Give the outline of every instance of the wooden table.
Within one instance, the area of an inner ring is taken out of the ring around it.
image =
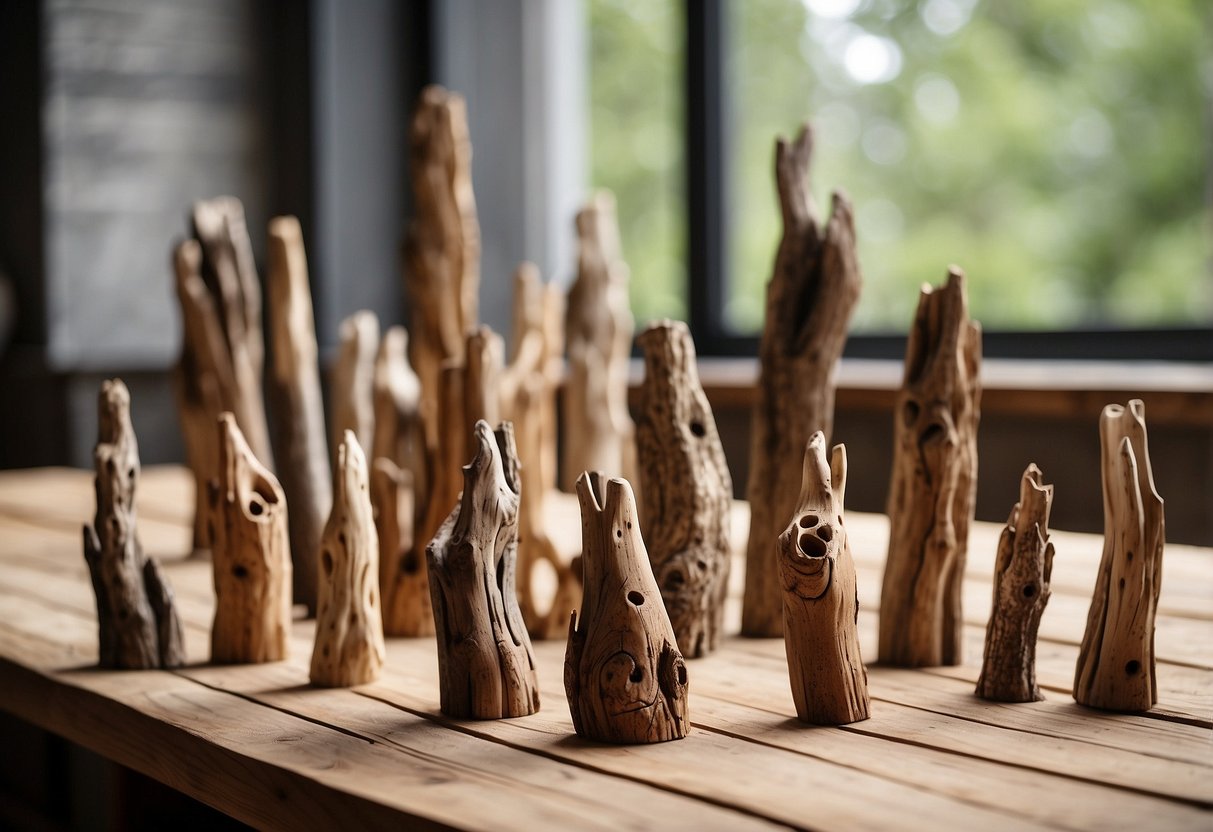
[[[960,667],[915,671],[869,667],[873,719],[842,728],[810,728],[794,721],[782,641],[732,639],[714,656],[690,663],[692,733],[686,740],[647,747],[612,747],[585,742],[574,736],[562,686],[563,641],[536,644],[543,708],[534,717],[471,723],[439,715],[434,640],[389,639],[386,672],[379,683],[348,690],[315,690],[306,683],[313,624],[296,621],[289,662],[227,668],[207,665],[213,598],[209,563],[181,558],[189,544],[190,480],[181,468],[145,470],[140,492],[140,531],[147,550],[165,561],[184,618],[190,666],[180,671],[116,672],[97,670],[94,603],[81,551],[80,526],[93,512],[90,473],[55,469],[0,473],[0,707],[259,827],[300,829],[422,826],[509,829],[741,829],[783,826],[820,829],[1213,828],[1213,550],[1168,546],[1156,638],[1161,705],[1148,715],[1113,715],[1077,707],[1069,692],[1101,543],[1097,537],[1057,532],[1052,597],[1041,624],[1037,666],[1048,700],[1028,705],[994,705],[973,697],[988,610],[996,525],[978,523],[973,532],[965,596],[967,663]],[[846,518],[858,564],[863,652],[873,660],[880,574],[888,526],[882,516],[854,514]],[[560,500],[551,506],[565,545],[578,546],[576,502]],[[745,538],[746,507],[739,503],[734,533],[739,549]],[[730,611],[735,631],[738,612],[735,590]]]

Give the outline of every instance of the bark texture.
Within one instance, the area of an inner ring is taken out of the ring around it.
[[[807,123],[793,142],[780,138],[776,144],[775,175],[784,229],[767,289],[765,320],[760,347],[760,376],[752,423],[750,469],[746,492],[751,508],[751,525],[748,539],[742,621],[742,634],[766,638],[781,634],[782,606],[775,552],[776,540],[794,509],[801,471],[798,462],[811,435],[820,429],[828,439],[832,431],[835,389],[835,368],[845,342],[848,323],[859,296],[862,279],[857,257],[851,203],[841,192],[833,193],[830,219],[823,229],[811,196],[808,174],[814,142]]]

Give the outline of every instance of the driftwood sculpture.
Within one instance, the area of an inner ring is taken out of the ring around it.
[[[379,594],[379,545],[372,515],[366,458],[353,432],[347,430],[338,448],[333,508],[321,538],[318,607],[315,640],[310,669],[310,680],[315,686],[342,687],[368,683],[378,678],[385,659],[385,650]]]
[[[858,297],[862,280],[856,253],[851,203],[841,192],[833,193],[830,219],[823,229],[811,196],[808,174],[814,140],[807,124],[792,143],[780,137],[776,144],[775,175],[784,229],[766,296],[766,317],[761,341],[759,390],[754,408],[747,496],[751,509],[743,603],[742,634],[767,638],[781,634],[782,606],[774,543],[796,507],[801,471],[798,463],[809,437],[819,429],[828,438],[832,430],[835,389],[834,372],[845,342],[847,326]]]
[[[332,376],[331,392],[332,404],[331,446],[335,457],[347,431],[353,432],[365,454],[371,450],[374,430],[373,390],[376,360],[379,347],[379,322],[374,312],[362,310],[347,317],[340,326],[340,348]]]
[[[845,446],[836,444],[827,463],[825,434],[818,430],[810,439],[804,451],[802,484],[795,513],[778,540],[778,565],[783,596],[784,636],[792,691],[798,718],[814,725],[842,725],[866,719],[871,715],[866,673],[860,653],[857,628],[858,602],[855,568],[843,519],[847,463]]]
[[[288,522],[294,586],[294,600],[307,606],[310,616],[316,613],[317,554],[321,531],[331,508],[332,495],[313,311],[305,252],[299,222],[295,217],[287,216],[273,219],[269,226],[268,271],[269,314],[273,364],[269,378],[273,409],[279,477],[289,507]]]
[[[414,492],[420,494],[427,493],[427,467],[425,433],[420,406],[421,390],[419,378],[408,363],[407,355],[408,333],[402,326],[393,326],[383,335],[374,365],[373,392],[374,436],[371,445],[371,459],[385,458],[391,460],[400,468],[409,472]]]
[[[1039,622],[1050,595],[1050,580],[1054,548],[1048,537],[1048,525],[1054,486],[1043,484],[1043,474],[1035,464],[1030,464],[1021,478],[1020,496],[999,539],[994,572],[993,604],[987,629],[982,670],[977,683],[976,694],[987,700],[1019,703],[1043,700],[1035,676],[1035,652]]]
[[[1103,553],[1076,670],[1074,697],[1080,704],[1109,710],[1146,711],[1158,702],[1154,649],[1155,614],[1161,583],[1161,565],[1165,539],[1163,500],[1155,490],[1148,448],[1143,401],[1131,400],[1126,408],[1115,404],[1105,407],[1101,416],[1100,429],[1105,530]]]
[[[954,665],[962,662],[962,585],[970,526],[974,513],[977,464],[976,440],[980,394],[981,331],[978,324],[969,320],[963,272],[953,266],[944,287],[924,287],[908,340],[903,386],[895,405],[894,458],[888,507],[890,538],[882,589],[879,628],[879,659],[886,664],[908,667]]]
[[[291,617],[292,567],[290,557],[286,499],[276,478],[255,458],[232,414],[226,412],[218,418],[218,477],[209,489],[209,524],[211,529],[216,612],[212,629],[212,661],[216,663],[253,663],[277,661],[286,658]]]
[[[400,469],[390,458],[382,457],[375,460],[370,475],[370,493],[379,545],[379,582],[382,598],[383,631],[389,636],[414,637],[434,635],[434,626],[425,558],[414,535],[416,491],[411,486],[412,478],[410,472]]]
[[[95,592],[99,627],[99,665],[106,668],[138,669],[178,667],[185,661],[181,622],[174,604],[173,594],[155,559],[145,555],[137,535],[135,498],[140,472],[138,447],[130,417],[130,395],[123,381],[115,379],[102,383],[98,401],[98,441],[94,451],[96,510],[93,526],[83,526],[84,552]]]
[[[518,607],[515,586],[519,483],[517,459],[511,425],[504,423],[494,433],[486,421],[478,421],[471,440],[476,453],[464,470],[463,496],[426,549],[439,659],[441,712],[456,718],[494,719],[528,715],[539,710],[539,694],[531,645]]]
[[[665,320],[654,324],[636,338],[644,352],[645,374],[636,429],[641,478],[642,516],[649,558],[678,643],[688,658],[698,658],[715,649],[721,635],[731,552],[729,538],[732,484],[713,414],[699,381],[694,343],[685,323]]]
[[[628,299],[629,270],[621,255],[614,197],[608,192],[599,192],[577,215],[576,223],[580,246],[577,278],[569,289],[565,325],[569,375],[565,386],[563,430],[564,450],[562,482],[568,489],[584,470],[597,470],[634,480],[635,458],[633,426],[627,407],[628,363],[634,326]]]
[[[598,741],[620,743],[652,743],[684,738],[689,731],[687,668],[674,637],[642,540],[634,495],[626,479],[608,478],[597,472],[585,472],[576,484],[582,514],[584,590],[581,612],[571,616],[564,671],[565,687],[576,733]]]
[[[405,242],[405,291],[410,312],[409,358],[421,381],[423,410],[429,445],[436,445],[440,424],[436,414],[442,368],[448,359],[462,364],[465,335],[478,321],[478,307],[480,238],[471,178],[471,151],[464,98],[431,85],[423,90],[412,119],[410,134],[410,167],[416,213]]]

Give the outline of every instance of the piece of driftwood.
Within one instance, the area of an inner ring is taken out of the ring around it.
[[[332,414],[330,440],[334,460],[347,430],[352,431],[365,454],[371,451],[374,432],[374,413],[373,394],[376,360],[380,345],[378,317],[372,312],[362,309],[345,318],[340,325],[340,349],[332,372],[331,385]]]
[[[1035,675],[1035,652],[1040,619],[1050,596],[1050,581],[1054,550],[1049,538],[1048,524],[1053,496],[1053,485],[1044,485],[1042,471],[1031,463],[1022,476],[1019,497],[999,538],[994,571],[993,601],[986,634],[983,664],[976,688],[976,695],[987,700],[1019,703],[1043,700]]]
[[[628,367],[634,324],[628,300],[629,269],[622,258],[613,195],[603,190],[577,213],[576,224],[580,244],[577,277],[568,292],[565,325],[568,372],[563,401],[563,487],[570,488],[583,471],[594,470],[635,481],[634,427],[627,406]]]
[[[1149,454],[1143,401],[1134,399],[1125,407],[1115,404],[1104,407],[1100,422],[1102,477],[1105,524],[1103,552],[1076,669],[1074,698],[1083,705],[1117,711],[1148,711],[1158,700],[1154,648],[1155,616],[1161,583],[1161,566],[1165,542],[1164,503],[1155,488]]]
[[[686,323],[663,320],[653,324],[635,339],[644,351],[645,372],[636,429],[641,479],[641,514],[649,558],[678,643],[687,658],[700,658],[716,648],[722,633],[724,608],[730,564],[730,514],[732,507],[732,482],[711,407],[700,385],[693,340]]]
[[[342,687],[370,683],[378,678],[386,657],[379,593],[379,543],[372,514],[367,463],[361,446],[353,431],[347,429],[337,450],[333,508],[321,537],[318,603],[315,639],[310,668],[310,681],[317,686]]]
[[[565,688],[576,733],[603,742],[638,744],[682,739],[689,731],[687,670],[659,592],[642,539],[634,494],[627,480],[587,471],[577,481],[576,488],[582,514],[584,592],[581,610],[571,616],[564,668]]]
[[[894,456],[888,507],[890,533],[879,620],[879,658],[882,663],[907,667],[955,665],[962,661],[962,587],[970,525],[974,516],[977,466],[977,433],[980,400],[981,326],[969,319],[963,272],[953,266],[943,287],[924,286],[908,339],[903,385],[895,403]]]
[[[434,627],[425,556],[414,535],[416,489],[411,488],[411,473],[401,469],[388,457],[375,459],[370,474],[370,492],[379,544],[379,581],[382,600],[383,629],[387,636],[414,637],[434,635]]]
[[[98,400],[98,440],[94,451],[96,510],[93,524],[83,527],[84,553],[95,592],[99,627],[99,665],[108,668],[137,669],[178,667],[185,662],[182,628],[170,588],[155,559],[145,555],[138,537],[135,498],[140,472],[139,450],[130,417],[130,395],[123,381],[116,379],[103,381]]]
[[[278,475],[289,507],[288,524],[293,573],[293,597],[314,615],[316,608],[317,555],[320,535],[332,504],[331,470],[326,442],[325,421],[318,362],[318,351],[306,257],[299,221],[293,215],[274,218],[269,224],[267,281],[270,335],[273,346],[269,387],[277,448]]]
[[[217,419],[219,463],[217,479],[210,485],[208,522],[211,532],[215,598],[215,615],[211,636],[211,656],[214,663],[252,663],[276,661],[286,658],[291,620],[292,573],[285,496],[275,476],[254,456],[232,414],[226,412]]]
[[[441,712],[459,718],[495,719],[528,715],[539,710],[539,693],[531,644],[518,607],[515,585],[519,483],[518,466],[511,424],[504,423],[494,432],[484,420],[477,422],[471,440],[476,454],[463,470],[464,486],[461,499],[426,549],[438,649]]]
[[[847,468],[846,446],[835,445],[827,462],[825,433],[818,431],[812,435],[804,451],[801,488],[792,520],[777,540],[777,555],[784,615],[783,630],[792,691],[798,719],[815,725],[842,725],[866,719],[871,715],[866,672],[861,656],[858,635],[858,602],[856,573],[844,520],[844,504]]]
[[[410,313],[409,359],[420,380],[428,444],[434,445],[441,430],[436,414],[442,368],[449,359],[462,364],[466,332],[478,322],[480,236],[471,177],[471,149],[464,98],[437,86],[427,86],[422,92],[410,126],[410,169],[416,211],[405,241],[405,292]]]
[[[388,329],[381,340],[374,367],[373,390],[374,436],[371,444],[370,459],[386,458],[409,474],[414,495],[427,494],[428,475],[424,426],[420,406],[421,392],[420,381],[407,360],[408,333],[403,326],[393,326]]]
[[[783,615],[774,543],[797,506],[801,472],[799,462],[810,435],[821,429],[828,439],[832,431],[835,388],[835,369],[845,342],[848,323],[859,296],[862,279],[857,257],[851,204],[843,193],[833,192],[830,218],[823,229],[810,191],[809,174],[814,134],[806,123],[795,140],[777,139],[774,170],[784,228],[766,292],[765,321],[761,339],[759,386],[752,417],[750,466],[746,494],[751,507],[742,614],[742,635],[759,637],[779,636]]]

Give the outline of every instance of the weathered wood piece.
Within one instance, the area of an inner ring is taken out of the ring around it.
[[[581,610],[571,615],[564,667],[565,688],[574,726],[579,735],[598,741],[629,744],[652,743],[684,738],[690,732],[687,669],[649,563],[641,533],[634,494],[627,480],[607,477],[599,472],[585,472],[575,484],[582,514],[584,592]]]
[[[435,85],[424,88],[413,115],[410,131],[410,168],[416,212],[405,241],[405,290],[410,316],[409,358],[420,379],[428,443],[436,444],[440,423],[436,420],[442,366],[447,359],[462,363],[466,332],[478,322],[480,236],[471,178],[471,149],[464,98]]]
[[[374,402],[373,395],[376,360],[380,342],[378,317],[372,312],[362,309],[343,320],[340,327],[340,348],[331,380],[332,415],[330,441],[334,460],[347,430],[353,432],[365,455],[371,451],[374,432]]]
[[[999,539],[994,567],[993,603],[986,631],[983,665],[976,687],[976,696],[993,701],[1022,703],[1043,700],[1036,678],[1036,643],[1040,618],[1049,599],[1054,546],[1049,540],[1048,524],[1054,488],[1043,483],[1043,474],[1035,464],[1030,464],[1022,476],[1019,501],[1014,506]]]
[[[711,408],[699,382],[694,343],[686,323],[665,320],[654,323],[635,339],[644,351],[645,371],[636,430],[641,479],[641,514],[649,558],[678,643],[687,658],[698,658],[716,649],[722,633],[724,608],[730,565],[730,514],[732,506],[732,482]]]
[[[484,420],[477,422],[471,439],[476,453],[463,471],[464,485],[461,499],[426,549],[439,659],[441,712],[456,718],[495,719],[528,715],[539,710],[539,693],[531,644],[518,607],[515,585],[519,485],[518,464],[511,424],[504,423],[494,432]]]
[[[211,635],[211,658],[214,663],[255,663],[286,659],[291,618],[292,569],[287,524],[287,507],[282,489],[274,475],[253,455],[232,413],[223,413],[217,421],[219,461],[218,476],[208,491],[216,608]]]
[[[578,274],[568,293],[565,325],[568,373],[563,402],[563,487],[570,488],[583,471],[594,470],[635,481],[634,427],[627,406],[628,364],[634,325],[628,299],[629,270],[621,255],[614,196],[602,190],[577,214],[576,223],[579,240]]]
[[[890,522],[889,546],[882,587],[879,630],[879,658],[882,663],[909,667],[955,665],[962,662],[962,586],[970,525],[974,517],[977,464],[976,441],[980,401],[981,326],[969,319],[963,272],[953,266],[943,287],[923,287],[914,322],[908,338],[903,385],[895,405],[894,456],[888,507]]]
[[[851,202],[839,191],[832,195],[831,216],[823,229],[808,184],[814,134],[806,123],[794,141],[776,140],[775,175],[784,228],[766,295],[765,322],[761,339],[759,388],[754,407],[747,497],[753,509],[747,546],[742,635],[765,637],[779,636],[782,619],[782,605],[774,543],[795,510],[801,472],[798,462],[811,435],[820,429],[828,439],[832,431],[835,390],[835,368],[843,350],[848,323],[859,296],[862,279],[857,257]]]
[[[378,678],[386,658],[379,593],[379,543],[373,519],[366,458],[354,432],[347,429],[338,447],[333,508],[321,538],[317,623],[309,677],[314,685],[330,687],[345,687],[369,683]]]
[[[388,457],[380,457],[374,461],[370,475],[370,493],[379,545],[379,582],[382,599],[383,630],[387,636],[416,637],[434,635],[434,626],[425,558],[414,536],[416,491],[411,486],[412,478],[409,472],[401,469]]]
[[[394,325],[383,335],[375,361],[373,387],[374,436],[371,444],[370,459],[387,458],[411,475],[411,489],[418,495],[426,495],[428,476],[425,436],[420,407],[421,391],[420,380],[407,361],[408,334],[404,327]]]
[[[1134,399],[1126,407],[1112,403],[1101,413],[1100,434],[1105,525],[1103,551],[1075,673],[1074,698],[1083,705],[1117,711],[1147,711],[1158,702],[1154,647],[1155,617],[1161,582],[1161,568],[1165,537],[1164,504],[1155,487],[1148,449],[1144,402]]]
[[[137,536],[135,498],[140,472],[138,447],[130,417],[130,395],[121,379],[103,381],[98,400],[98,441],[94,452],[96,511],[93,524],[83,526],[84,552],[96,599],[99,639],[99,665],[108,668],[137,669],[178,667],[186,662],[181,623],[173,601],[173,594],[155,559],[146,555]]]
[[[288,518],[294,601],[306,605],[310,616],[316,614],[317,553],[322,530],[332,504],[331,472],[326,441],[324,410],[318,364],[318,351],[306,257],[299,221],[293,215],[274,218],[269,224],[268,265],[269,323],[273,349],[269,387],[277,448],[278,474],[289,507]]]
[[[869,718],[870,710],[867,676],[860,652],[858,633],[858,598],[855,566],[843,517],[847,466],[845,445],[835,445],[827,462],[825,433],[816,431],[804,450],[802,482],[796,509],[789,524],[778,539],[777,552],[784,614],[783,631],[792,691],[798,718],[814,725],[843,725]]]

